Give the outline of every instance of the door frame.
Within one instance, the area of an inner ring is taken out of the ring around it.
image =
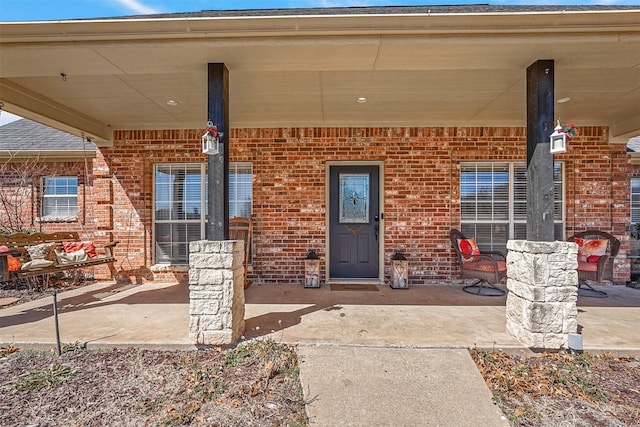
[[[364,283],[384,284],[384,237],[384,193],[384,161],[348,161],[327,161],[325,165],[325,250],[326,257],[325,268],[325,281],[330,284],[331,281],[343,283],[347,282]],[[332,166],[377,166],[379,174],[378,190],[379,192],[379,213],[380,211],[378,249],[379,265],[378,278],[346,279],[331,279],[329,274],[330,262],[330,199],[330,170]]]

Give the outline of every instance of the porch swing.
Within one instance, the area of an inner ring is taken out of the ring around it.
[[[0,246],[4,247],[0,255],[0,283],[12,283],[19,287],[22,283],[30,289],[37,287],[48,288],[51,277],[58,276],[63,277],[67,280],[78,281],[81,277],[79,273],[84,268],[107,263],[112,275],[116,274],[113,265],[116,260],[113,256],[112,250],[118,242],[110,242],[104,246],[104,255],[98,255],[93,240],[81,239],[78,231],[62,231],[47,233],[39,231],[34,233],[16,232],[0,236]],[[82,140],[84,169],[83,203],[86,203],[86,186],[89,182],[89,177],[85,137],[82,133]],[[86,209],[82,210],[81,224],[86,226]],[[32,209],[35,204],[32,200]]]

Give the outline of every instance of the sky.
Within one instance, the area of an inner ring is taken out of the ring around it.
[[[341,0],[213,0],[0,0],[0,22],[13,22],[112,17],[143,14],[186,12],[206,10],[223,10],[289,8],[353,7],[364,6],[397,6],[474,4],[511,5],[542,5],[546,4],[561,5],[581,4],[590,5],[640,5],[640,0],[545,0],[541,1],[531,0],[425,0],[411,1],[407,0],[391,1]],[[0,110],[0,126],[20,118],[5,111]]]
[[[128,15],[198,11],[206,10],[293,8],[347,7],[368,6],[395,6],[475,4],[510,5],[522,4],[533,5],[551,4],[558,5],[584,4],[589,5],[640,5],[640,0],[545,0],[541,1],[531,0],[420,0],[416,1],[404,0],[391,1],[339,0],[186,0],[0,0],[0,22],[32,21],[37,20],[58,20],[84,18],[114,17]]]

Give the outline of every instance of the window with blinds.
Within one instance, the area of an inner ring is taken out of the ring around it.
[[[154,201],[154,263],[179,265],[188,263],[188,246],[190,241],[206,239],[208,182],[205,163],[183,163],[181,164],[155,164]],[[230,217],[240,216],[250,218],[252,206],[252,170],[251,163],[231,163],[229,169],[229,205]]]
[[[58,176],[56,177],[44,177],[42,180],[41,216],[43,220],[65,219],[65,220],[77,218],[78,212],[78,178],[73,176]]]
[[[640,179],[636,178],[631,179],[631,224],[636,224],[640,223]]]
[[[466,235],[475,238],[481,250],[494,250],[506,252],[506,242],[511,239],[526,239],[527,205],[527,181],[526,164],[506,162],[470,162],[461,164],[460,186],[461,218],[461,231]],[[554,215],[556,240],[564,240],[564,193],[562,164],[557,162],[554,166]]]
[[[244,163],[238,162],[229,164],[229,214],[230,218],[241,217],[249,219],[252,212],[252,167],[251,163]]]

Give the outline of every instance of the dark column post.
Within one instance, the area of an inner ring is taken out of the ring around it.
[[[228,85],[229,81],[227,67],[222,63],[208,63],[208,119],[218,126],[218,131],[223,133],[220,142],[219,155],[208,155],[208,212],[207,239],[211,241],[229,240],[229,225],[228,221],[229,211],[229,187],[228,182],[229,160],[229,108]]]
[[[553,154],[550,153],[550,143],[549,138],[554,129],[554,60],[538,60],[527,68],[527,225],[526,229],[527,240],[549,242],[554,241],[554,184],[553,178],[554,164]]]

